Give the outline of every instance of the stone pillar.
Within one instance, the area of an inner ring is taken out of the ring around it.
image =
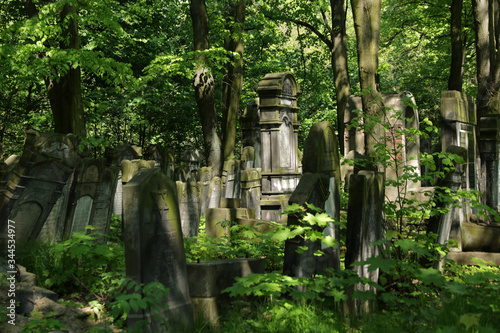
[[[374,282],[378,282],[379,274],[379,269],[369,272],[367,265],[361,266],[352,266],[353,263],[366,260],[379,254],[379,247],[371,244],[383,238],[383,224],[384,180],[384,174],[371,171],[361,171],[357,174],[351,175],[349,191],[348,215],[346,245],[347,249],[345,257],[345,267],[352,269],[361,277],[368,278]],[[349,299],[347,303],[349,314],[352,315],[369,312],[373,304],[355,299]],[[368,290],[376,291],[368,285],[359,284],[354,286],[354,290],[350,290],[350,295],[355,290],[365,291]]]
[[[201,216],[205,216],[205,211],[209,208],[210,198],[209,192],[210,190],[210,183],[212,171],[212,167],[203,167],[199,169],[198,175],[199,177],[198,183],[199,195],[199,206],[200,210],[199,215]]]
[[[265,76],[259,83],[258,89],[259,97],[261,141],[262,194],[261,209],[263,219],[269,220],[280,221],[281,217],[278,213],[283,211],[284,207],[288,204],[288,199],[298,183],[300,176],[298,141],[297,133],[299,124],[297,117],[297,98],[300,93],[299,86],[291,73],[273,73]]]
[[[175,184],[165,175],[158,170],[144,170],[138,174],[123,187],[124,211],[124,238],[127,276],[140,283],[146,283],[157,281],[169,288],[168,298],[157,314],[166,319],[168,323],[168,331],[173,332],[181,332],[188,331],[193,320],[193,316],[187,281],[185,256]],[[166,332],[150,311],[129,314],[127,319],[130,326],[141,320],[147,320],[150,325],[150,332]]]

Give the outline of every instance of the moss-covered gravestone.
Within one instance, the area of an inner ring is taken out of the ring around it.
[[[158,170],[150,169],[141,171],[123,187],[124,213],[124,235],[127,275],[136,281],[145,284],[157,281],[169,288],[168,300],[158,300],[162,310],[157,314],[168,321],[168,332],[184,332],[192,324],[193,316],[187,281],[185,256],[175,183]],[[128,324],[133,325],[138,321],[145,320],[149,323],[152,332],[162,332],[161,324],[150,311],[139,311],[128,316]]]

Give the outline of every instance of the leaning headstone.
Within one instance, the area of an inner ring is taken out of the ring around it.
[[[379,252],[378,246],[374,245],[373,243],[383,238],[383,213],[384,191],[384,174],[371,171],[361,171],[357,174],[351,175],[349,191],[348,216],[347,225],[345,267],[354,270],[361,277],[367,278],[374,282],[378,282],[379,274],[379,270],[377,269],[370,272],[367,265],[353,266],[354,263],[365,260],[369,258],[377,256]],[[353,315],[370,312],[374,304],[370,302],[352,298],[347,301],[347,310],[349,314]],[[358,283],[349,293],[352,297],[354,290],[365,291],[376,291],[371,286]]]
[[[167,320],[168,332],[188,332],[193,320],[193,314],[189,294],[185,257],[178,204],[175,183],[158,170],[142,170],[123,187],[124,209],[123,219],[124,223],[124,235],[126,266],[126,275],[139,283],[159,282],[169,289],[167,300],[159,300],[160,311],[156,313]],[[150,310],[130,313],[127,319],[130,327],[140,320],[147,320],[152,332],[163,332],[167,331],[155,318],[154,314]]]
[[[199,204],[200,206],[199,197],[200,197],[198,183],[194,181],[183,182],[177,181],[176,183],[177,187],[178,201],[183,236],[188,238],[197,236],[199,231],[200,213]]]
[[[13,171],[0,202],[0,231],[3,236],[9,219],[16,223],[16,238],[21,241],[32,240],[36,239],[52,209],[61,195],[64,187],[75,166],[80,162],[80,158],[76,152],[77,140],[76,136],[50,133],[42,134],[32,131],[28,131],[22,156]]]

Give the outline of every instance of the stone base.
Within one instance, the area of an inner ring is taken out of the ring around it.
[[[500,253],[476,252],[449,252],[445,257],[446,259],[450,259],[461,265],[475,265],[476,263],[472,261],[473,258],[477,258],[483,260],[487,262],[493,262],[493,265],[500,266]]]
[[[216,297],[192,297],[191,301],[193,308],[194,318],[196,322],[207,322],[211,326],[218,326],[219,310],[219,306],[220,300]]]
[[[480,225],[466,222],[462,224],[461,232],[462,238],[462,250],[467,252],[468,251],[476,251],[483,252],[500,253],[500,225]]]

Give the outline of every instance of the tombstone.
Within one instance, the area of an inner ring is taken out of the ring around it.
[[[148,169],[155,168],[155,161],[148,160],[150,161],[136,159],[132,160],[125,160],[127,159],[121,161],[121,169],[118,173],[116,186],[113,203],[113,212],[115,215],[122,216],[122,189],[123,185],[127,183],[131,179],[140,171],[144,169]]]
[[[223,185],[222,184],[222,179],[219,177],[213,177],[210,181],[209,185],[208,198],[209,196],[208,204],[208,208],[218,208],[220,205],[222,190]]]
[[[109,232],[113,202],[119,170],[117,166],[107,167],[105,158],[98,159],[86,158],[77,170],[76,183],[73,190],[72,197],[73,204],[69,212],[68,219],[64,233],[68,236],[74,232],[86,232],[86,227],[90,225],[94,227],[94,232],[105,234]]]
[[[198,175],[199,177],[198,183],[199,193],[200,194],[199,199],[200,216],[205,216],[205,212],[209,207],[210,197],[209,193],[210,187],[210,183],[212,171],[212,167],[203,167],[199,169]]]
[[[192,181],[197,179],[197,174],[202,158],[201,152],[197,149],[189,149],[184,152],[182,157],[183,167],[180,171],[178,179],[181,181]]]
[[[240,164],[241,164],[239,160],[229,160],[224,162],[223,170],[221,179],[222,179],[223,187],[222,198],[241,198],[241,169]]]
[[[140,172],[123,187],[124,210],[123,214],[126,267],[126,275],[139,283],[147,284],[156,281],[169,288],[168,298],[157,314],[166,319],[168,323],[168,332],[179,332],[188,331],[193,321],[193,314],[189,296],[183,240],[175,185],[172,180],[158,170],[148,169]],[[159,328],[160,324],[150,311],[140,311],[129,314],[127,321],[130,327],[138,321],[145,320],[149,323],[152,332],[165,332],[165,328]]]
[[[242,148],[244,151],[246,147],[252,147],[254,151],[253,168],[261,168],[261,133],[259,119],[260,121],[259,108],[259,101],[257,98],[253,103],[248,105],[245,109],[243,114],[240,119],[241,119],[242,143]]]
[[[174,163],[175,159],[173,154],[168,150],[158,145],[149,145],[144,154],[144,160],[155,160],[155,167],[159,169],[169,177],[172,178],[174,177]]]
[[[319,202],[317,207],[321,207],[334,219],[340,220],[340,168],[337,137],[336,138],[334,126],[328,121],[324,121],[313,125],[310,130],[304,146],[303,169],[304,173],[318,173],[325,178],[325,185],[329,194],[324,203]],[[340,249],[327,249],[323,244],[322,248],[330,258],[326,261],[330,262],[331,267],[340,270]],[[325,236],[330,236],[337,240],[340,240],[340,230],[331,223],[323,232]]]
[[[446,151],[447,147],[452,145],[465,148],[467,152],[466,164],[466,168],[462,182],[462,189],[468,189],[477,190],[477,172],[476,134],[476,114],[475,103],[473,97],[467,95],[456,91],[442,91],[441,97],[442,134],[441,137],[442,150]]]
[[[296,277],[310,277],[316,274],[324,273],[326,268],[336,265],[333,261],[331,256],[318,256],[314,253],[322,249],[321,240],[314,241],[306,240],[298,236],[293,239],[286,240],[284,257],[283,274]],[[304,173],[298,185],[290,198],[289,203],[303,206],[306,202],[314,205],[319,208],[324,209],[324,204],[329,195],[328,188],[329,179],[318,173]],[[288,225],[300,225],[301,223],[298,219],[296,214],[292,214],[288,216]],[[300,253],[296,252],[305,246],[307,249]]]
[[[251,208],[255,209],[255,218],[260,220],[261,216],[260,206],[261,198],[261,183],[262,177],[260,168],[256,169],[248,169],[242,170],[241,175],[241,187],[242,191],[241,200],[241,208]]]
[[[142,150],[139,146],[130,145],[126,143],[119,143],[115,148],[111,148],[107,147],[105,151],[106,158],[108,165],[120,166],[123,160],[134,160],[142,158]]]
[[[183,236],[189,238],[198,236],[200,217],[200,204],[199,200],[200,194],[200,190],[197,182],[193,181],[183,182],[177,181],[176,184],[177,187],[178,201]]]
[[[408,92],[397,94],[382,94],[385,111],[381,118],[381,122],[391,124],[391,129],[382,130],[378,129],[380,137],[384,139],[389,149],[399,152],[395,156],[401,169],[397,170],[391,167],[385,169],[387,179],[395,180],[402,174],[407,172],[408,167],[411,166],[416,174],[420,176],[420,165],[417,157],[420,152],[420,138],[416,135],[408,135],[401,130],[406,129],[418,129],[419,123],[418,110],[413,107],[416,103],[412,94]],[[365,139],[364,132],[357,127],[349,129],[349,127],[354,118],[359,115],[354,110],[362,110],[362,100],[360,96],[351,96],[344,116],[345,128],[345,152],[355,151],[360,155],[365,155]],[[397,190],[390,187],[386,188],[386,195],[390,201],[394,201],[398,195]],[[420,183],[409,182],[408,187],[415,190],[420,189]],[[352,170],[348,169],[344,171],[350,174]],[[396,132],[402,133],[401,135]]]
[[[499,163],[500,145],[500,115],[489,115],[480,118],[480,124],[479,128],[480,134],[480,142],[479,146],[481,158],[481,162],[484,166],[485,174],[484,179],[486,180],[484,186],[480,187],[485,189],[485,203],[491,208],[497,211],[500,211],[500,197],[499,193],[500,181],[500,167]]]
[[[354,270],[361,277],[368,278],[374,282],[378,282],[379,274],[379,269],[370,272],[368,270],[368,265],[358,266],[352,266],[353,263],[366,260],[379,254],[379,248],[372,243],[383,238],[383,213],[384,191],[384,174],[371,171],[360,171],[359,173],[351,175],[349,191],[348,216],[347,227],[345,263],[345,267]],[[352,315],[369,312],[373,305],[369,302],[364,302],[358,299],[351,299],[347,301],[348,313]],[[360,283],[354,286],[349,292],[350,296],[355,290],[376,292],[372,287]]]
[[[261,214],[263,219],[277,221],[281,220],[279,213],[283,211],[291,194],[297,185],[301,174],[300,170],[298,140],[297,98],[300,93],[300,89],[292,73],[274,73],[268,74],[259,82],[258,88],[260,117],[259,124],[261,132],[261,137],[260,141],[261,147],[262,189]]]
[[[255,148],[252,146],[247,146],[242,149],[241,158],[241,168],[242,170],[247,169],[254,168],[255,162]]]
[[[2,236],[7,226],[8,219],[15,220],[17,229],[16,237],[23,241],[36,239],[52,209],[61,195],[64,187],[75,166],[79,164],[81,160],[76,151],[78,144],[78,138],[71,134],[65,135],[50,133],[43,134],[33,131],[27,131],[23,153],[19,161],[11,171],[9,180],[5,186],[2,198],[0,198],[0,229]]]

